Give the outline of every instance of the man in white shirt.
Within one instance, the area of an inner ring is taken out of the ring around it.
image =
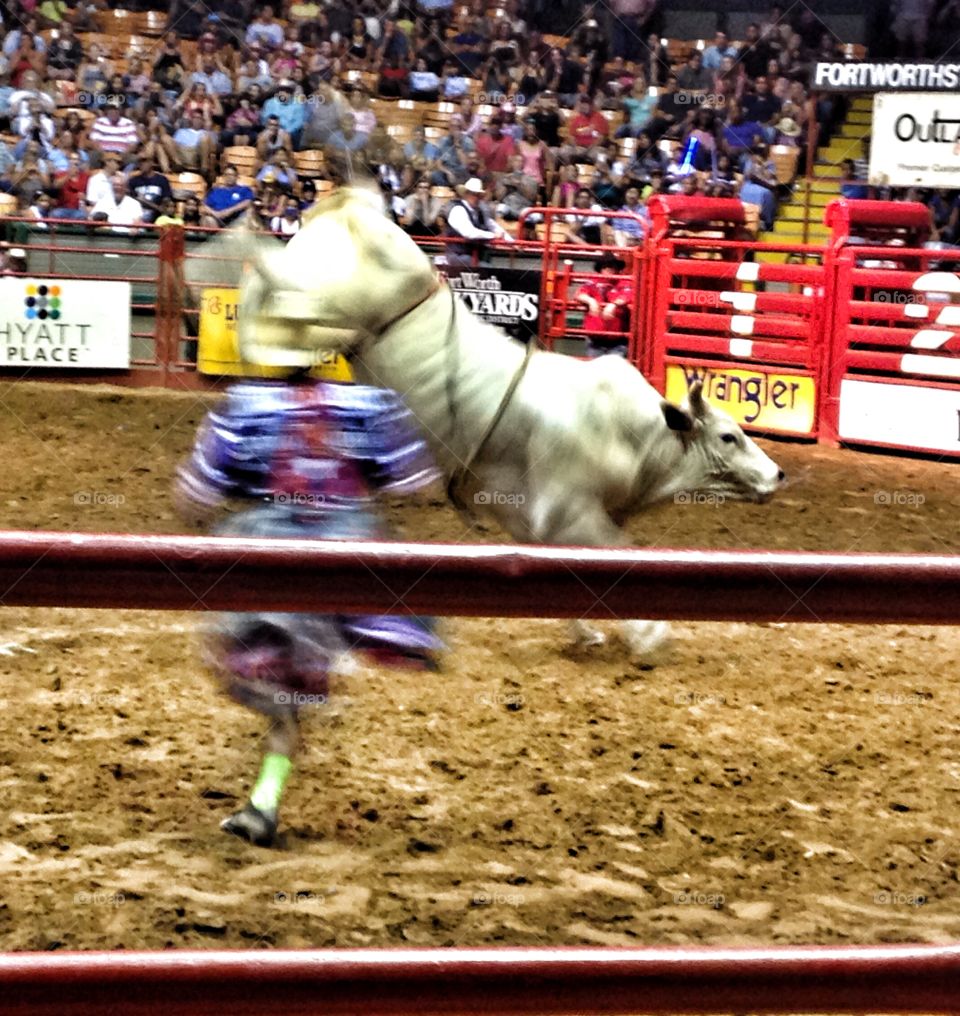
[[[452,242],[447,244],[446,251],[447,263],[451,265],[473,265],[478,260],[484,260],[486,255],[486,241],[500,238],[513,243],[513,237],[494,221],[486,207],[481,203],[485,193],[485,189],[480,179],[475,177],[470,179],[459,189],[460,199],[452,204],[447,216],[448,236],[457,237],[469,242]]]
[[[91,219],[112,223],[112,232],[117,233],[128,234],[136,231],[125,227],[136,226],[142,224],[143,214],[142,207],[138,201],[127,194],[127,183],[122,174],[116,172],[111,179],[111,194],[109,198],[103,198],[92,208]]]
[[[88,177],[85,198],[88,209],[99,205],[101,201],[111,199],[113,195],[112,180],[121,168],[121,161],[119,156],[108,152],[104,158],[102,168]]]

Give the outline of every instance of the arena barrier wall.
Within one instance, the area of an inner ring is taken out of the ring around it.
[[[399,613],[502,617],[647,618],[751,621],[960,624],[960,556],[628,549],[428,544],[29,532],[0,532],[0,605],[132,609],[313,611],[347,613]]]
[[[258,1016],[355,1016],[364,1012],[385,1016],[621,1016],[700,1013],[956,1013],[960,989],[960,946],[880,946],[876,947],[776,947],[765,949],[667,949],[531,948],[217,952],[65,953],[9,954],[0,956],[0,988],[8,1016]]]
[[[824,211],[833,236],[825,246],[762,242],[751,239],[750,208],[737,200],[656,195],[647,203],[652,222],[642,246],[612,249],[625,260],[635,299],[629,335],[629,357],[667,398],[682,399],[694,377],[703,380],[708,396],[753,432],[958,456],[960,441],[960,252],[922,248],[929,233],[929,211],[921,205],[839,199]],[[184,241],[211,231],[165,227],[157,238],[116,238],[114,247],[97,250],[110,258],[135,257],[136,273],[116,274],[134,284],[134,314],[153,315],[152,326],[132,329],[136,355],[130,371],[45,373],[33,366],[19,376],[189,387],[214,387],[220,379],[197,373],[194,360],[203,286],[236,286],[238,263],[204,253],[201,244]],[[540,272],[540,338],[549,349],[563,339],[584,339],[574,296],[591,271],[583,262],[610,248],[571,243],[562,226],[574,210],[539,208],[524,214],[541,216],[542,241],[492,245],[498,260],[524,272]],[[24,279],[104,278],[102,256],[95,270],[71,262],[89,252],[59,224],[47,233],[29,234],[30,269]],[[424,238],[425,249],[439,256],[449,238]],[[624,217],[624,213],[606,212],[604,218]]]

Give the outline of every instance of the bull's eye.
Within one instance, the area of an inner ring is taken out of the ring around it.
[[[724,443],[729,444],[738,442],[735,434],[729,433],[726,434],[722,435],[721,439]]]

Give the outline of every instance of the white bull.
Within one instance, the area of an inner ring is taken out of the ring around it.
[[[547,352],[533,352],[513,393],[503,401],[525,361],[524,347],[477,318],[438,282],[429,260],[411,239],[383,215],[379,195],[346,187],[327,199],[286,247],[259,244],[246,234],[233,239],[235,251],[253,257],[254,267],[242,285],[239,335],[243,356],[256,363],[312,364],[321,351],[336,350],[351,355],[358,380],[395,389],[418,418],[441,466],[456,479],[458,497],[473,509],[493,516],[517,542],[615,547],[628,541],[620,526],[629,515],[683,491],[711,492],[730,498],[765,501],[777,490],[784,474],[729,416],[706,403],[696,382],[682,407],[665,401],[635,368],[616,356],[585,362]],[[627,621],[624,637],[634,656],[647,659],[664,641],[668,630],[663,623]],[[582,641],[599,641],[600,635],[580,622],[575,631]]]

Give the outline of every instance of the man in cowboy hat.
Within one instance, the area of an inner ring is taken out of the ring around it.
[[[629,309],[633,299],[633,288],[630,278],[621,276],[625,268],[625,262],[611,253],[605,253],[594,262],[595,277],[580,287],[575,298],[576,302],[584,305],[586,309],[582,326],[589,334],[586,340],[588,357],[593,358],[610,354],[627,357],[628,347]]]
[[[472,177],[463,185],[457,188],[459,199],[452,204],[447,216],[447,236],[459,238],[459,242],[449,242],[446,251],[447,262],[451,265],[468,266],[475,264],[477,260],[489,260],[485,245],[489,240],[500,238],[512,242],[513,238],[495,222],[482,201],[486,194],[482,181],[476,177]]]

